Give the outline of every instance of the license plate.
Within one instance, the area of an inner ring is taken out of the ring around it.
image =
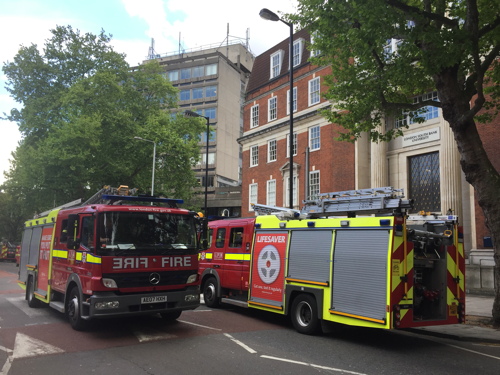
[[[151,297],[142,297],[141,300],[141,304],[153,303],[157,303],[166,302],[167,300],[167,296],[153,296]]]

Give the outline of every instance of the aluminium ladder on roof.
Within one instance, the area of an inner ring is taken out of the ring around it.
[[[382,187],[380,188],[362,189],[325,193],[319,194],[317,199],[303,201],[304,205],[301,211],[287,208],[256,204],[252,204],[255,211],[259,214],[279,214],[287,218],[314,218],[331,216],[336,215],[340,216],[345,215],[352,217],[358,214],[370,214],[400,212],[405,209],[409,209],[413,207],[413,200],[404,200],[404,193],[403,189],[395,189],[391,187]]]

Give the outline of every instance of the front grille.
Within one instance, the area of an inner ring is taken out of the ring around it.
[[[119,288],[130,288],[141,287],[160,286],[164,286],[184,284],[189,276],[196,272],[192,270],[184,270],[182,271],[154,272],[118,273],[120,274],[103,274],[103,278],[109,278],[114,280]],[[158,274],[161,278],[157,284],[152,284],[150,281],[150,276],[154,273]]]

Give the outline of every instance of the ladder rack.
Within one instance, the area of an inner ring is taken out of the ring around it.
[[[317,218],[331,216],[346,216],[353,217],[360,214],[399,213],[403,210],[409,209],[413,207],[413,200],[404,200],[404,189],[395,189],[391,187],[383,187],[379,188],[361,189],[326,193],[319,194],[317,199],[303,201],[304,207],[300,210],[257,204],[252,204],[254,210],[258,215],[274,214],[287,219]]]

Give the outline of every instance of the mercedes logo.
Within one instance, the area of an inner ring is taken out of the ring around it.
[[[157,285],[160,281],[160,275],[157,273],[151,273],[149,276],[149,280],[151,284]]]

